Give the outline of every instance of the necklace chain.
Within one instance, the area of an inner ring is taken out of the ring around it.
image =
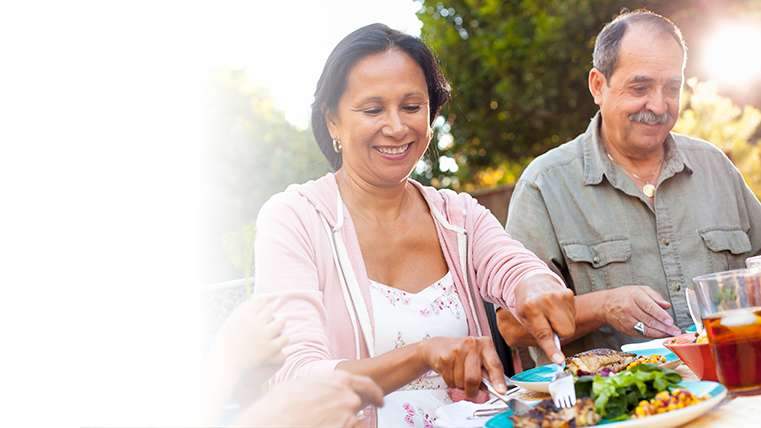
[[[656,190],[654,183],[649,180],[645,180],[635,173],[630,171],[626,168],[616,162],[610,154],[611,153],[605,153],[611,162],[615,164],[620,166],[626,173],[630,175],[637,180],[644,183],[641,188],[642,192],[649,198],[653,198]],[[665,155],[661,160],[657,170],[650,176],[654,176],[656,180],[659,175],[663,165],[665,159]]]

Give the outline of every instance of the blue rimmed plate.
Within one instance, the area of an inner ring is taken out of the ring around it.
[[[701,416],[721,403],[727,393],[726,387],[716,382],[704,381],[681,381],[679,386],[688,390],[697,396],[708,396],[708,399],[692,406],[657,415],[617,422],[611,422],[603,419],[599,425],[612,428],[633,428],[656,427],[668,428],[680,426],[689,422]],[[486,422],[485,428],[512,428],[511,411],[508,410],[493,417]]]
[[[554,375],[560,371],[561,371],[561,366],[554,364],[549,364],[523,371],[513,376],[511,380],[513,383],[525,389],[538,392],[543,392],[548,393],[549,383],[554,379]]]
[[[553,379],[555,374],[561,370],[560,366],[556,364],[549,364],[530,369],[517,374],[510,379],[513,383],[523,388],[531,391],[548,393],[549,389],[549,384]],[[634,351],[630,352],[638,356],[649,356],[655,354],[663,355],[667,359],[665,363],[660,364],[661,367],[672,368],[676,367],[680,362],[679,358],[672,352],[665,348],[655,348]]]

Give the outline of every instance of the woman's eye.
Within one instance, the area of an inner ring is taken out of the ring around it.
[[[422,105],[416,104],[412,104],[414,105],[407,105],[403,106],[403,109],[408,112],[416,112],[420,110],[421,106]]]
[[[379,114],[382,110],[381,108],[377,107],[372,107],[374,108],[369,108],[362,110],[365,114],[374,115],[375,115]]]

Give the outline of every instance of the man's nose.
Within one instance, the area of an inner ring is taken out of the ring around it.
[[[667,99],[662,90],[656,90],[651,93],[648,99],[647,103],[646,108],[651,111],[657,115],[661,115],[667,112],[668,108]]]

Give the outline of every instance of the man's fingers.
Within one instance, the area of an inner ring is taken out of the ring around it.
[[[357,375],[352,375],[349,381],[350,386],[353,391],[358,394],[362,402],[361,407],[354,410],[358,411],[368,405],[373,405],[379,407],[383,405],[383,392],[380,386],[379,386],[369,377]]]
[[[670,335],[666,332],[668,329],[665,325],[642,310],[635,304],[630,313],[629,318],[626,322],[625,328],[627,333],[634,336],[643,336],[641,332],[637,331],[634,327],[637,322],[642,322],[645,326],[645,337],[656,338],[664,337]]]
[[[654,300],[657,305],[664,309],[667,309],[671,307],[671,304],[662,297],[658,292],[647,286],[641,286],[640,288],[649,296]]]
[[[661,331],[666,335],[677,335],[681,332],[674,324],[673,320],[668,312],[667,312],[653,300],[649,294],[642,294],[635,297],[635,303],[640,310],[646,314],[646,319],[638,319],[650,327],[655,328]]]

